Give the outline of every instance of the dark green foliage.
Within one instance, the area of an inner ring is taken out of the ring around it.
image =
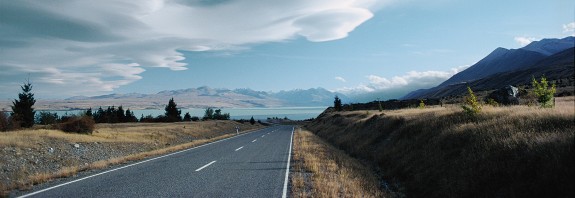
[[[92,117],[93,116],[92,109],[93,108],[90,108],[86,110],[85,115],[87,116],[91,116]]]
[[[59,125],[59,129],[65,132],[79,133],[88,134],[92,134],[92,133],[94,129],[95,122],[93,118],[89,116],[72,116],[64,122],[60,124]]]
[[[56,124],[58,120],[59,117],[58,117],[57,113],[52,113],[45,111],[41,111],[36,117],[36,122],[37,124],[46,125]]]
[[[253,119],[253,115],[250,120],[250,124],[254,125],[256,122],[254,118]]]
[[[117,110],[113,112],[116,114],[115,118],[118,119],[114,121],[117,122],[121,123],[126,122],[126,118],[125,111],[124,111],[122,106],[119,106]]]
[[[134,114],[133,113],[133,112],[128,109],[127,109],[125,113],[125,117],[124,122],[138,122],[138,120]]]
[[[165,108],[165,113],[166,121],[169,122],[178,122],[182,120],[181,113],[181,109],[180,111],[177,107],[177,104],[175,103],[173,98],[172,97],[169,101],[168,105]]]
[[[206,108],[205,113],[202,119],[203,120],[209,120],[213,118],[213,116],[214,110],[211,108]]]
[[[116,123],[137,122],[137,119],[138,120],[129,109],[125,111],[124,111],[122,106],[120,106],[116,109],[113,105],[105,110],[104,111],[101,107],[94,113],[92,113],[92,117],[93,117],[96,123]],[[88,113],[85,114],[88,115]]]
[[[11,116],[14,123],[18,123],[20,127],[28,128],[33,126],[35,113],[34,109],[32,108],[36,101],[32,92],[32,86],[28,80],[24,85],[21,86],[22,92],[23,93],[19,93],[19,99],[14,99],[12,107],[12,112],[13,112]]]
[[[334,109],[337,111],[341,111],[342,109],[342,102],[340,98],[336,95],[334,101]]]
[[[230,118],[230,114],[228,113],[222,113],[220,109],[215,110],[211,108],[207,108],[205,111],[204,117],[201,119],[206,120],[229,120]]]
[[[191,121],[192,119],[191,120],[191,116],[188,111],[184,116],[183,119],[183,121]]]
[[[229,120],[230,118],[230,117],[229,113],[223,113],[222,114],[221,109],[218,109],[214,111],[213,119],[216,120]]]
[[[191,121],[195,121],[193,122],[198,121],[200,120],[199,117],[195,116],[192,116],[191,119]]]
[[[7,131],[9,128],[9,118],[7,114],[5,112],[1,111],[0,112],[0,131]]]

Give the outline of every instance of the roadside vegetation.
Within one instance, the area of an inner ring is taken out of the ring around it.
[[[309,131],[299,129],[294,132],[291,179],[291,197],[387,197],[387,194],[381,191],[379,180],[371,167],[364,165],[344,152],[330,145]]]
[[[555,98],[555,108],[543,108],[536,106],[496,106],[486,105],[479,111],[474,111],[472,117],[458,105],[428,106],[423,109],[414,108],[382,111],[342,111],[328,110],[305,127],[338,148],[344,150],[352,156],[370,161],[379,168],[388,182],[400,184],[408,197],[575,197],[575,96]],[[473,111],[473,104],[468,105]]]

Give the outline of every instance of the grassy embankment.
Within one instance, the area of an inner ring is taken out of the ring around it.
[[[291,182],[292,183],[291,194],[292,197],[383,197],[385,194],[380,190],[378,178],[373,175],[370,168],[360,163],[355,159],[349,156],[344,152],[333,147],[311,132],[299,129],[294,133],[293,146]]]
[[[354,156],[374,162],[392,183],[400,183],[408,196],[419,197],[575,197],[575,97],[557,98],[557,106],[552,109],[524,106],[494,107],[484,106],[483,111],[475,117],[470,117],[457,106],[420,109],[409,109],[379,112],[375,111],[326,112],[313,122],[307,125],[307,128],[333,144]]]
[[[46,127],[38,126],[34,129],[23,130],[0,133],[0,148],[7,148],[14,149],[16,158],[23,156],[23,152],[35,152],[31,155],[47,155],[45,150],[49,147],[55,150],[69,150],[74,143],[83,144],[98,143],[109,149],[113,148],[127,150],[128,155],[112,157],[107,159],[94,161],[82,164],[73,156],[59,155],[41,163],[59,163],[63,165],[58,171],[44,170],[33,171],[33,167],[39,163],[31,161],[25,164],[21,164],[18,170],[5,176],[10,178],[10,183],[0,182],[0,195],[4,194],[13,189],[27,189],[32,185],[42,183],[53,179],[72,176],[80,171],[105,168],[109,166],[177,151],[222,139],[235,135],[235,127],[240,126],[243,132],[262,127],[261,125],[240,124],[234,121],[204,121],[204,122],[170,123],[139,123],[117,124],[97,124],[94,133],[90,135],[67,133],[55,130],[41,129]],[[136,152],[145,147],[145,152]],[[139,147],[130,149],[125,147]]]

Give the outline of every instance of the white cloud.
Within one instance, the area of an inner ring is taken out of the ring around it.
[[[346,81],[347,83],[346,79],[345,79],[342,77],[337,76],[336,78],[335,76],[335,80],[340,81],[345,83]]]
[[[563,27],[564,32],[563,30],[563,32],[570,35],[571,36],[575,36],[575,22],[570,22],[572,23],[564,24]]]
[[[313,42],[329,41],[344,38],[358,26],[373,16],[372,10],[379,8],[391,1],[365,0],[224,0],[214,1],[192,0],[115,0],[81,1],[68,0],[48,1],[23,0],[2,2],[0,9],[2,16],[0,23],[0,69],[6,70],[10,69],[10,73],[2,73],[1,84],[20,82],[23,77],[29,73],[45,86],[51,88],[53,93],[64,90],[70,95],[82,94],[91,95],[112,91],[116,88],[139,80],[146,67],[164,67],[175,71],[187,69],[182,51],[232,51],[245,48],[251,44],[284,41],[301,37]]]
[[[536,40],[537,39],[532,37],[528,37],[518,36],[520,37],[515,37],[514,40],[523,47],[524,46],[525,46]]]
[[[382,77],[377,75],[370,75],[366,76],[367,82],[354,87],[345,87],[335,90],[342,93],[343,93],[359,100],[368,101],[378,97],[388,99],[399,98],[412,91],[424,88],[430,88],[439,84],[448,79],[455,74],[466,69],[469,65],[463,66],[453,68],[448,71],[412,71],[408,72],[404,75],[391,77],[391,78]]]

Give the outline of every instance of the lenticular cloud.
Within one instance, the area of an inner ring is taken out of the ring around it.
[[[187,69],[182,51],[221,51],[245,48],[249,44],[283,41],[302,37],[313,42],[321,42],[344,38],[358,26],[373,16],[372,11],[375,0],[222,0],[213,1],[193,0],[109,0],[87,1],[64,0],[54,1],[31,0],[2,1],[0,7],[1,18],[0,23],[0,67],[8,72],[1,74],[0,83],[10,84],[20,81],[22,75],[29,73],[40,77],[41,83],[49,84],[55,89],[67,89],[72,94],[95,94],[112,90],[118,87],[142,79],[139,75],[148,67],[162,67],[177,71]],[[84,84],[82,91],[76,86],[79,82]],[[84,87],[89,87],[92,92],[86,93]]]

